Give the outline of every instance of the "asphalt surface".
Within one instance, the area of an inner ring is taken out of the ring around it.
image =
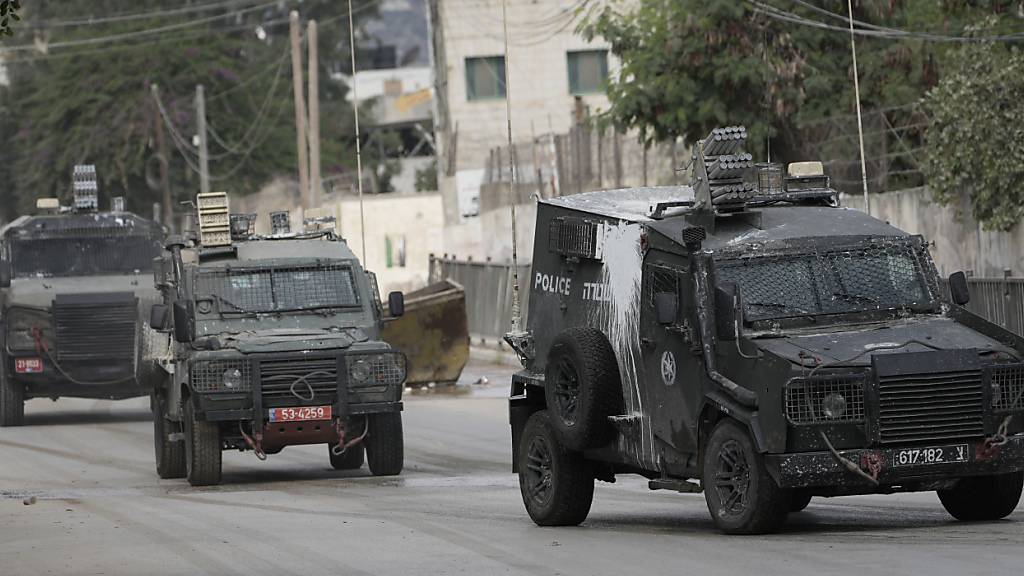
[[[947,516],[933,493],[814,500],[806,511],[792,516],[783,533],[754,537],[727,537],[714,530],[702,496],[648,491],[642,480],[623,476],[613,485],[599,483],[589,519],[579,528],[538,528],[525,516],[516,479],[509,471],[509,435],[504,397],[509,368],[472,365],[456,393],[408,393],[405,413],[406,471],[398,478],[377,479],[366,471],[336,472],[329,467],[326,446],[292,447],[262,463],[248,453],[226,453],[222,486],[197,489],[180,480],[159,480],[154,471],[149,401],[31,400],[27,406],[27,427],[0,429],[0,575],[83,574],[401,575],[424,574],[774,574],[1018,574],[1024,564],[1024,505],[1005,521],[962,525]],[[490,384],[471,384],[485,376]]]

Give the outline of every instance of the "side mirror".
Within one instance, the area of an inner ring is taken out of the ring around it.
[[[167,326],[169,308],[163,304],[153,304],[150,310],[150,325],[154,330],[161,331],[165,330]]]
[[[673,293],[655,293],[654,298],[655,311],[658,324],[663,325],[671,325],[676,323],[678,316],[678,296]]]
[[[742,322],[742,315],[741,292],[739,286],[733,283],[724,283],[716,287],[715,294],[715,314],[718,337],[722,340],[731,341],[737,338],[738,327]]]
[[[7,288],[11,286],[12,274],[11,262],[4,260],[0,262],[0,288]]]
[[[956,304],[960,306],[966,305],[970,300],[970,293],[966,275],[963,271],[958,271],[950,275],[948,281],[951,299]]]
[[[191,343],[195,338],[195,330],[194,317],[186,303],[178,301],[174,303],[173,308],[174,332],[175,339],[180,343]]]
[[[393,317],[399,317],[403,316],[405,311],[404,294],[398,291],[389,293],[388,300],[389,314]]]

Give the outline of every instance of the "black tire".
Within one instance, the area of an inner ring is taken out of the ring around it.
[[[779,487],[766,471],[762,455],[757,452],[748,433],[735,421],[726,418],[716,426],[705,448],[702,483],[708,508],[715,523],[723,532],[730,534],[760,534],[772,532],[783,524],[791,508],[792,492]]]
[[[170,441],[167,436],[171,433],[177,433],[181,431],[181,424],[168,419],[167,403],[164,394],[155,391],[151,396],[152,413],[154,424],[154,441],[156,468],[158,476],[163,479],[182,478],[186,476],[186,450],[184,441]]]
[[[8,358],[0,352],[0,427],[22,426],[24,422],[24,410],[25,392],[24,385],[9,377],[7,371]],[[0,346],[4,341],[0,339]]]
[[[595,481],[592,468],[579,452],[568,449],[560,440],[548,411],[544,410],[534,413],[528,420],[519,441],[517,459],[519,481],[523,502],[530,517],[538,526],[574,526],[583,522],[588,515],[592,504]]]
[[[793,491],[789,512],[794,513],[800,512],[807,508],[812,499],[812,495],[808,492],[804,491]]]
[[[192,402],[186,398],[184,402],[184,408],[186,467],[186,476],[191,486],[206,486],[219,484],[221,480],[222,456],[219,429],[217,422],[198,421]]]
[[[604,335],[597,329],[576,327],[564,332],[556,338],[549,352],[545,375],[545,396],[547,407],[551,414],[551,424],[558,433],[562,443],[572,450],[583,450],[604,445],[615,438],[615,430],[607,418],[622,413],[622,386],[614,352]]]
[[[337,444],[329,444],[328,449],[331,466],[336,470],[356,470],[361,468],[364,462],[364,458],[365,450],[362,444],[349,447],[342,455],[335,455],[333,450]]]
[[[392,476],[400,474],[403,468],[404,460],[404,442],[401,412],[392,412],[367,415],[368,434],[364,442],[367,462],[371,473],[375,476]]]
[[[1024,472],[1019,472],[997,475],[972,477],[960,479],[953,488],[938,491],[939,499],[947,511],[956,519],[962,521],[990,521],[1004,518],[1013,512],[1019,503],[1024,485]]]

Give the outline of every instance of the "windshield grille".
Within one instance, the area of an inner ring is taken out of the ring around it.
[[[359,306],[360,302],[350,266],[345,265],[314,266],[267,269],[201,270],[196,279],[196,293],[201,296],[215,296],[220,298],[219,304],[221,313],[267,312]]]
[[[14,240],[9,244],[13,270],[15,277],[87,276],[106,274],[119,274],[150,270],[153,265],[153,259],[161,253],[160,243],[150,237],[134,235],[112,236],[97,236],[70,238],[37,238],[30,240]]]
[[[926,246],[915,239],[895,238],[874,240],[857,246],[803,254],[782,254],[722,260],[718,262],[718,283],[737,283],[742,289],[745,318],[753,321],[766,319],[931,306],[937,295]]]

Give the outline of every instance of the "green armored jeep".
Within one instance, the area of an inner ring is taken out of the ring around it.
[[[286,231],[287,222],[277,223],[271,236],[252,235],[253,216],[228,216],[226,194],[198,196],[200,231],[199,241],[172,240],[156,266],[156,280],[165,300],[151,310],[153,327],[173,332],[173,346],[159,362],[165,376],[154,394],[154,432],[157,472],[162,479],[186,476],[192,486],[220,483],[222,449],[252,450],[261,460],[289,445],[326,444],[331,465],[337,469],[359,469],[366,458],[374,475],[397,475],[403,468],[402,394],[407,358],[380,339],[383,312],[374,275],[364,270],[344,240],[329,230],[295,234]],[[390,315],[401,316],[405,304],[401,292],[389,296]]]

